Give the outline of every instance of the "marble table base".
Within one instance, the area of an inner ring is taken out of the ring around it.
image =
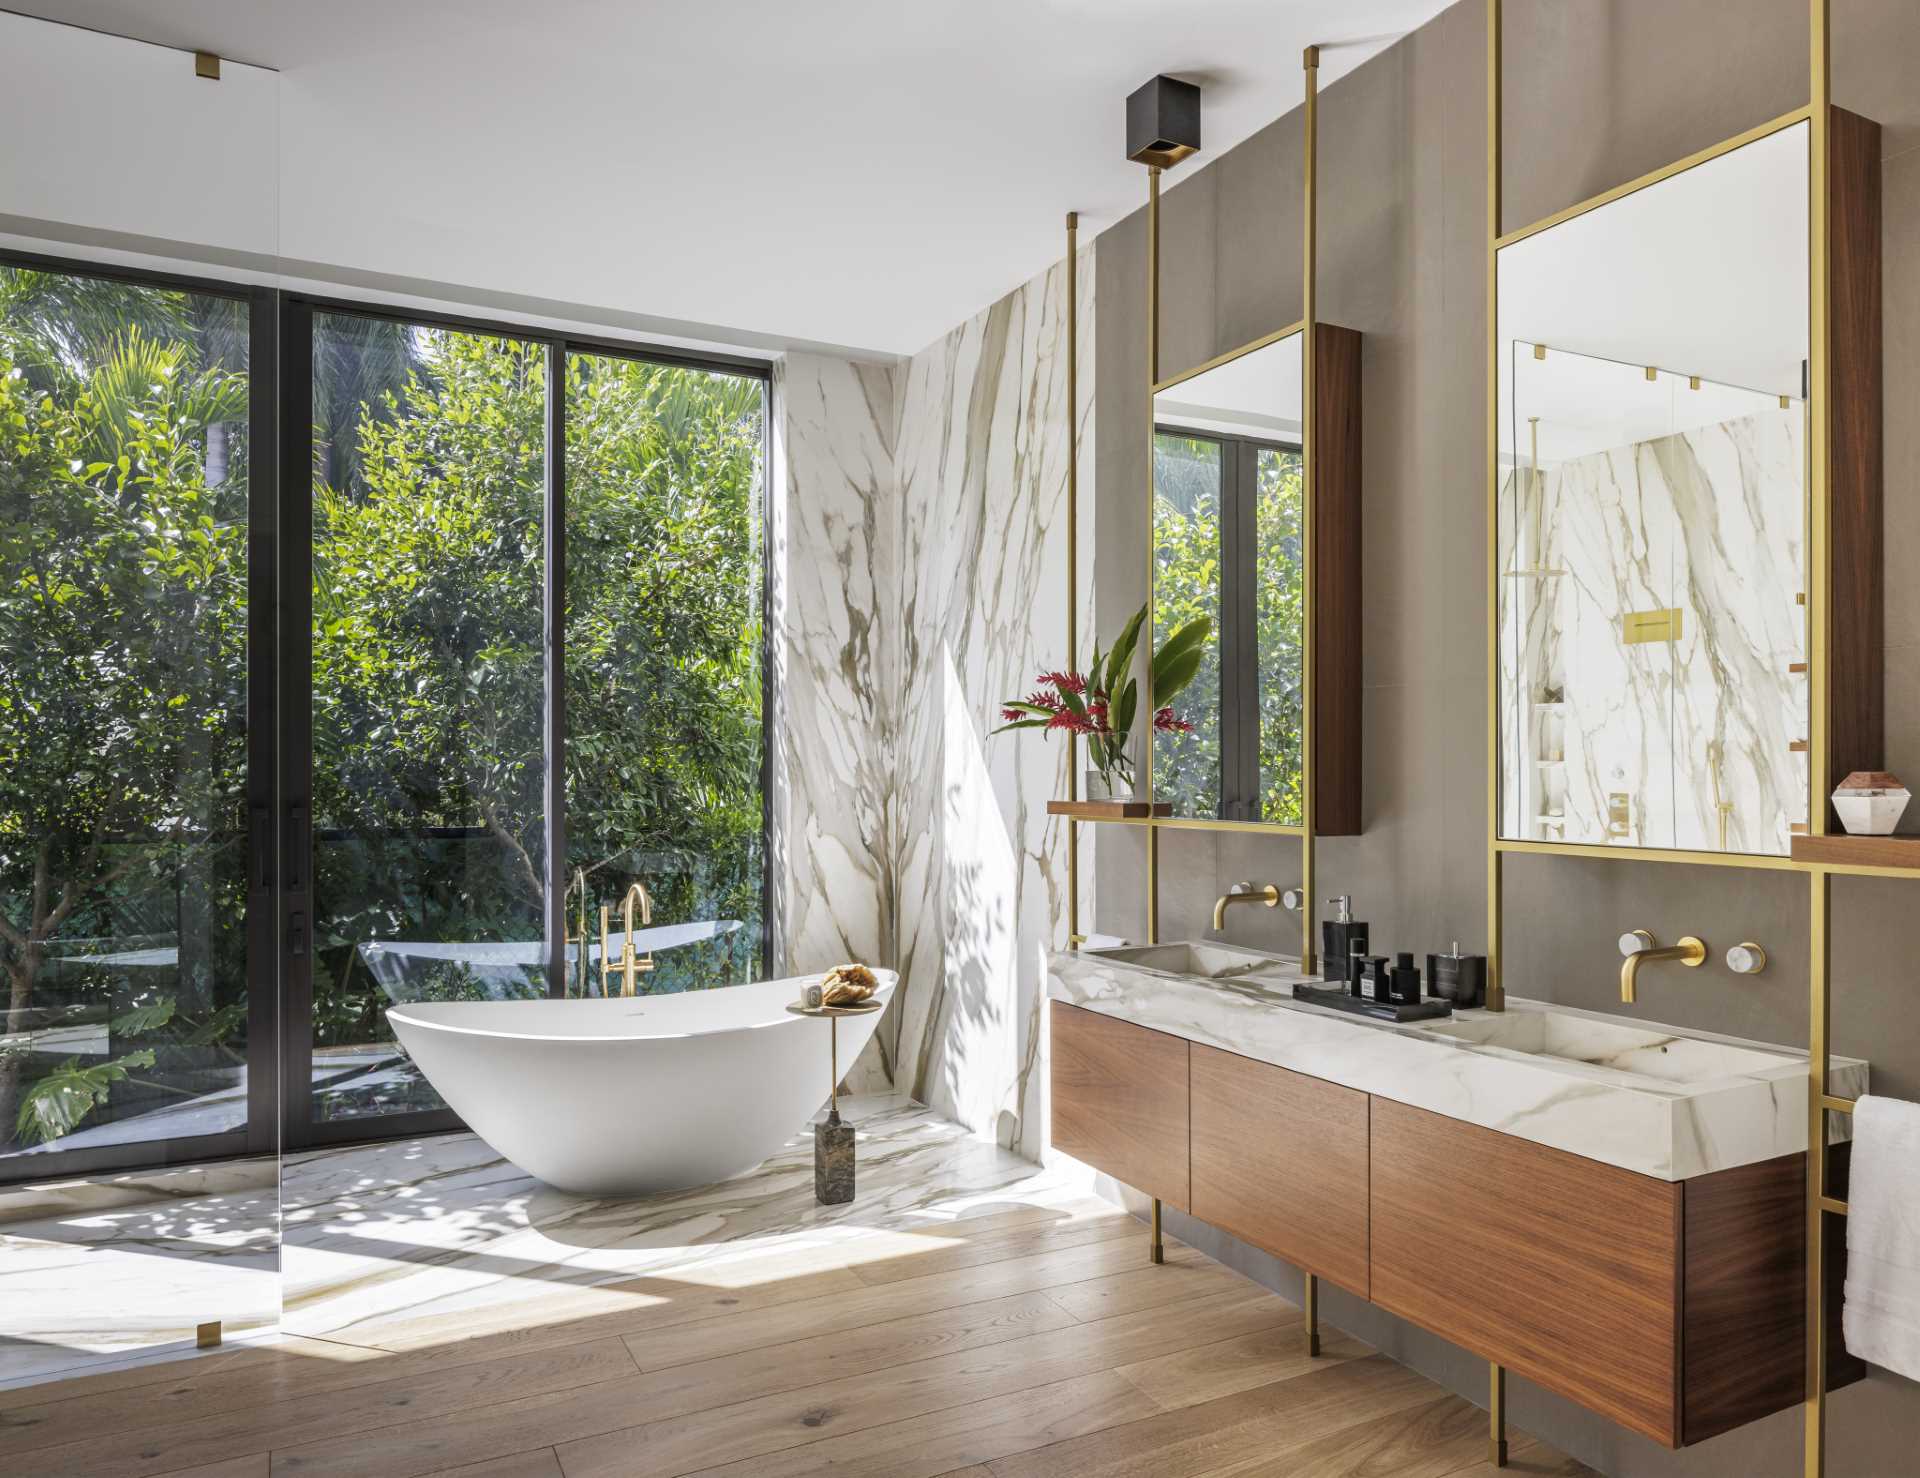
[[[836,1106],[825,1120],[814,1125],[814,1163],[816,1200],[823,1205],[849,1204],[854,1198],[856,1177],[855,1134],[854,1126],[842,1120]]]

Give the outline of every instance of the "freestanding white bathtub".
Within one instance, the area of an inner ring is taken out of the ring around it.
[[[798,1133],[830,1095],[829,1023],[788,1013],[809,976],[652,997],[518,1001],[417,1002],[388,1008],[387,1020],[425,1077],[477,1135],[522,1170],[561,1190],[600,1196],[645,1194],[709,1184],[752,1169]],[[882,1012],[839,1019],[839,1065],[843,1075],[872,1036]],[[894,972],[876,971],[883,1003],[898,985]]]

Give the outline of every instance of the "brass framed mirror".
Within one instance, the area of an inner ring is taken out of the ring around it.
[[[1809,819],[1811,710],[1808,672],[1809,122],[1792,117],[1746,134],[1637,186],[1500,239],[1496,261],[1496,469],[1497,838],[1503,843],[1785,857]]]

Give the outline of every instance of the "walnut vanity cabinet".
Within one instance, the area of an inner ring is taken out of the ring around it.
[[[1191,1213],[1197,1218],[1365,1298],[1369,1290],[1368,1221],[1369,1097],[1363,1092],[1196,1043],[1191,1047]]]
[[[1187,1040],[1054,1000],[1051,1004],[1051,1091],[1052,1143],[1056,1148],[1181,1211],[1189,1210],[1189,1044]]]
[[[1804,1153],[1670,1183],[1390,1101],[1372,1102],[1371,1202],[1372,1296],[1374,1303],[1671,1448],[1696,1443],[1801,1401],[1804,1375]],[[1860,1367],[1840,1356],[1831,1367],[1831,1387],[1858,1377]]]

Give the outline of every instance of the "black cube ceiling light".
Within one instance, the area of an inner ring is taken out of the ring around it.
[[[1129,161],[1166,169],[1200,150],[1201,91],[1197,85],[1160,74],[1129,95],[1126,106],[1126,142]]]

